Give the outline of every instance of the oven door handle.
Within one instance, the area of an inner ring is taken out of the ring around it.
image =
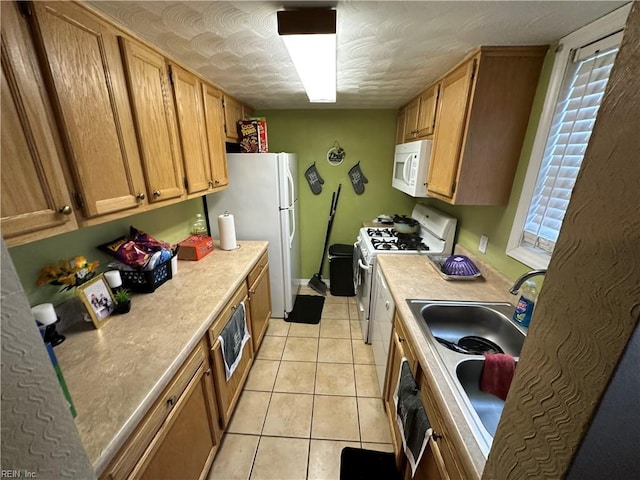
[[[358,258],[358,264],[360,268],[367,271],[371,270],[372,267],[369,265],[365,265],[360,258],[359,260]]]

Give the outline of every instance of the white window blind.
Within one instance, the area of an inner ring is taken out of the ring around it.
[[[572,57],[573,61],[567,68],[554,115],[531,202],[529,207],[520,244],[541,249],[549,254],[553,251],[589,139],[619,45],[622,33],[618,33],[575,50]]]

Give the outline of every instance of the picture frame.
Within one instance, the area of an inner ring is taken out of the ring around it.
[[[77,287],[78,293],[96,329],[98,329],[104,326],[114,312],[116,304],[113,294],[103,274],[99,274],[87,282]]]

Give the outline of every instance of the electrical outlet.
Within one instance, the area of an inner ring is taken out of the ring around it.
[[[481,235],[479,244],[478,249],[480,253],[485,254],[486,254],[487,247],[488,241],[488,237],[484,235]]]

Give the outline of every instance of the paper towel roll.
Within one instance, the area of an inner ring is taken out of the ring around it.
[[[222,250],[233,250],[237,248],[235,227],[233,215],[226,212],[218,217],[218,224],[220,239],[220,245]]]

